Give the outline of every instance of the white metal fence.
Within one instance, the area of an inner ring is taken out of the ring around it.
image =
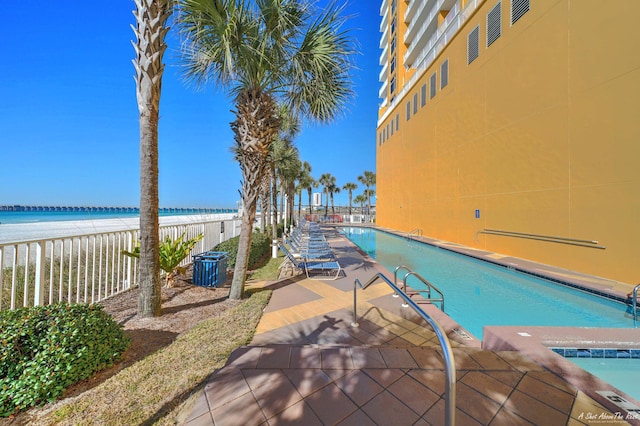
[[[93,303],[128,289],[138,284],[136,259],[123,255],[122,250],[132,251],[139,237],[139,218],[130,219],[68,222],[52,230],[42,229],[38,232],[20,232],[17,226],[13,228],[3,225],[1,230],[18,229],[16,236],[25,234],[25,238],[14,238],[5,231],[5,235],[0,234],[0,310],[15,309],[19,307],[50,304],[58,302]],[[176,239],[186,232],[185,239],[190,239],[200,234],[204,235],[181,265],[190,264],[193,255],[209,250],[219,243],[240,234],[240,220],[231,214],[160,217],[160,239],[169,238]],[[32,225],[30,231],[38,226]]]

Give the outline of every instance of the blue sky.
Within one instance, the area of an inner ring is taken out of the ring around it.
[[[3,1],[1,15],[2,64],[0,71],[0,204],[137,206],[139,202],[139,131],[133,65],[134,51],[131,45],[134,1],[116,0],[105,2],[67,1],[57,2]],[[169,34],[161,101],[159,134],[160,202],[161,207],[235,207],[241,180],[240,171],[229,150],[233,140],[229,125],[233,119],[231,98],[213,87],[198,91],[184,83],[180,69],[179,40],[174,32]],[[343,116],[329,125],[307,124],[296,140],[301,159],[310,162],[315,179],[325,172],[334,175],[339,186],[352,182],[365,170],[375,171],[375,150],[379,64],[379,6],[376,2],[351,0],[346,12],[353,17],[347,23],[360,46],[361,54],[353,57],[355,64],[352,77],[357,95]],[[347,195],[343,193],[335,196],[336,204],[347,204]]]

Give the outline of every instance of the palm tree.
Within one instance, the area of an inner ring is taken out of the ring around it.
[[[321,175],[318,181],[320,185],[324,187],[323,191],[325,194],[325,216],[329,215],[328,214],[329,191],[330,186],[335,186],[336,178],[329,173],[325,173]]]
[[[136,8],[134,14],[136,21],[135,34],[137,39],[133,46],[137,55],[134,61],[137,99],[140,128],[140,237],[139,274],[140,289],[138,300],[138,316],[143,317],[156,317],[161,315],[161,301],[159,216],[158,177],[158,126],[162,76],[164,71],[163,56],[166,49],[165,37],[168,31],[167,21],[172,12],[172,0],[135,0]]]
[[[277,203],[277,198],[278,186],[282,198],[286,197],[289,203],[293,197],[294,183],[301,164],[299,158],[299,154],[297,148],[293,146],[291,140],[282,138],[278,138],[272,145],[273,150],[274,184],[272,193],[274,194],[274,204]],[[291,214],[290,203],[288,205],[288,212]],[[278,237],[274,232],[273,238],[274,240]],[[284,204],[281,203],[282,209],[284,214]],[[275,219],[274,221],[274,229],[275,227]]]
[[[298,150],[293,144],[293,140],[300,130],[300,121],[285,104],[280,104],[278,113],[281,121],[281,126],[277,136],[271,145],[271,150],[269,158],[272,180],[272,197],[274,208],[274,214],[272,220],[273,240],[277,240],[277,228],[278,206],[277,198],[278,190],[278,183],[280,183],[280,193],[283,198],[285,194],[291,198],[293,197],[292,190],[289,186],[294,179],[300,167],[300,163]]]
[[[314,178],[310,176],[310,180],[308,181],[309,185],[308,184],[307,188],[309,207],[310,214],[313,214],[313,205],[312,201],[313,189],[318,187],[319,185],[318,181],[314,179]]]
[[[331,184],[328,188],[332,209],[332,215],[335,215],[334,198],[334,194],[336,194],[340,192],[340,187],[334,184]]]
[[[302,195],[302,190],[307,189],[309,193],[309,204],[311,208],[311,187],[314,180],[310,174],[311,172],[311,166],[306,160],[301,164],[301,168],[298,175],[299,199],[298,217],[301,217]]]
[[[234,97],[236,118],[231,124],[242,175],[241,195],[243,211],[239,245],[229,298],[242,299],[258,193],[258,184],[268,165],[267,158],[270,146],[277,136],[281,123],[277,107],[279,103],[287,104],[294,114],[324,122],[334,119],[351,95],[349,54],[353,53],[351,38],[341,27],[345,20],[341,16],[342,8],[332,4],[318,16],[309,0],[262,0],[254,2],[231,0],[179,0],[181,9],[180,22],[185,41],[183,45],[188,79],[201,85],[211,81],[228,90]]]
[[[364,171],[363,175],[359,176],[357,178],[366,188],[365,192],[365,196],[367,196],[367,214],[370,214],[371,210],[371,196],[375,195],[375,191],[369,188],[376,185],[376,173],[369,171]]]
[[[359,194],[361,195],[357,195],[354,199],[354,201],[356,204],[360,204],[361,212],[362,214],[365,202],[366,204],[367,198],[364,194]]]
[[[352,203],[353,191],[358,187],[356,183],[348,182],[342,188],[343,190],[348,191],[349,207],[349,215],[353,214],[352,213]]]

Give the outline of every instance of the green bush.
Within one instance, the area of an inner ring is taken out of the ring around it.
[[[277,224],[276,230],[276,234],[278,238],[281,238],[284,232],[284,222],[281,222]],[[265,234],[269,236],[273,236],[273,229],[272,225],[267,225],[266,228]]]
[[[90,377],[96,372],[113,364],[128,346],[130,341],[118,324],[98,305],[75,304],[71,305],[62,303],[54,305],[33,307],[0,312],[0,407],[0,418],[42,403],[54,401],[70,385]]]
[[[250,268],[257,266],[260,260],[264,258],[270,251],[270,243],[271,241],[269,235],[255,231],[252,236],[252,240],[250,250],[248,266]],[[239,235],[216,245],[211,251],[228,252],[228,256],[227,267],[232,270],[235,266],[239,242]]]

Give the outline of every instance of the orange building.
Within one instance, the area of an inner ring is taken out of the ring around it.
[[[605,4],[599,0],[383,0],[381,8],[381,98],[377,134],[377,225],[402,230],[422,229],[423,235],[501,254],[505,254],[628,283],[640,283],[640,63],[640,0],[618,0]]]

